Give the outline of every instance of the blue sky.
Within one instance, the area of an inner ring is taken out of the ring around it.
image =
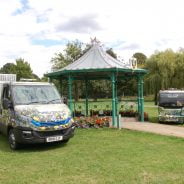
[[[184,47],[184,25],[183,27],[184,13],[183,9],[184,3],[182,0],[129,0],[127,1],[123,0],[107,1],[103,0],[99,1],[95,0],[80,0],[76,1],[68,0],[67,1],[61,0],[0,0],[0,45],[1,49],[0,54],[0,67],[9,62],[15,62],[15,59],[21,57],[30,63],[34,73],[40,76],[51,70],[51,66],[50,61],[56,52],[62,52],[67,42],[72,41],[77,39],[84,43],[89,43],[91,38],[97,37],[106,48],[112,48],[122,59],[127,60],[136,52],[142,52],[148,56],[152,54],[157,50],[163,50],[170,48],[176,51],[181,47]]]

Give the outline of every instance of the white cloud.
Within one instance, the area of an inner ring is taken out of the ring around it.
[[[89,42],[91,37],[97,37],[107,47],[113,47],[113,50],[125,58],[129,58],[136,52],[142,52],[149,56],[156,50],[163,50],[167,48],[172,48],[175,50],[184,45],[184,35],[183,37],[184,28],[183,24],[184,14],[183,8],[184,4],[182,0],[148,0],[132,0],[126,1],[122,0],[108,1],[103,0],[99,1],[80,0],[76,1],[68,0],[67,1],[61,0],[1,0],[0,5],[0,46],[1,50],[0,55],[0,68],[7,62],[14,62],[16,58],[22,57],[30,63],[33,70],[37,75],[41,76],[46,72],[50,70],[50,60],[56,52],[62,51],[64,45],[47,45],[35,44],[34,41],[43,39],[60,41],[65,40],[73,40],[77,39],[85,43]],[[58,25],[60,28],[58,31]]]

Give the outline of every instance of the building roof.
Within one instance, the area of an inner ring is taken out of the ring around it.
[[[74,62],[63,68],[59,71],[70,70],[75,70],[92,69],[99,69],[116,68],[120,68],[127,69],[132,67],[114,58],[104,51],[102,47],[98,43],[94,43],[93,45],[84,55]]]
[[[106,76],[108,72],[114,72],[127,73],[132,74],[133,71],[134,75],[136,73],[146,74],[148,70],[140,69],[133,69],[132,65],[128,63],[125,63],[114,58],[104,51],[104,50],[96,40],[93,40],[92,47],[81,57],[77,60],[63,68],[59,70],[46,74],[46,76],[56,78],[60,76],[65,76],[71,73],[77,77],[82,76],[85,72],[85,76],[89,75],[94,76],[98,76],[102,77],[103,76],[101,75]]]

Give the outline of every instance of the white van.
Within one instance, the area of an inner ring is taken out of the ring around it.
[[[9,143],[11,149],[17,149],[21,144],[30,143],[42,143],[53,142],[58,141],[66,143],[74,135],[74,131],[75,127],[73,124],[73,120],[69,108],[63,103],[59,94],[56,88],[53,84],[49,83],[41,82],[1,82],[0,85],[0,132],[8,136]]]

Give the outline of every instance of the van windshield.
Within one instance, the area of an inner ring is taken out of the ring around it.
[[[184,93],[160,93],[159,98],[159,106],[166,107],[183,107],[184,105]]]
[[[55,87],[51,85],[16,85],[12,87],[13,100],[15,105],[21,105],[38,104],[42,104],[53,103],[57,104],[62,103],[60,96]]]

